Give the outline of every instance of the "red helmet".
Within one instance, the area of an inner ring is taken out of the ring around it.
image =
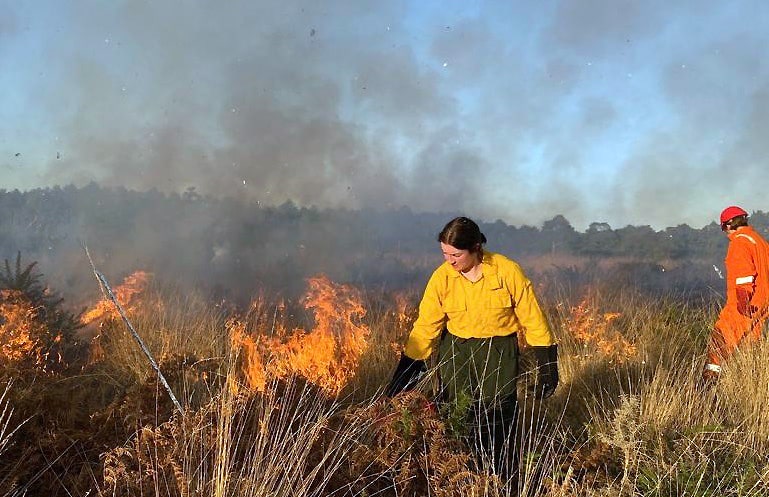
[[[748,214],[745,210],[740,207],[736,206],[729,206],[722,211],[720,215],[720,221],[721,225],[723,225],[734,218],[740,216],[747,216]]]

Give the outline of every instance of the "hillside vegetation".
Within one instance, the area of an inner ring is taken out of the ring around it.
[[[334,281],[372,288],[403,289],[422,286],[440,258],[435,237],[440,228],[458,213],[418,213],[402,207],[387,211],[302,208],[288,201],[278,206],[201,196],[191,189],[181,195],[105,188],[93,184],[80,188],[72,186],[25,191],[0,191],[0,258],[13,259],[19,251],[45,269],[48,280],[74,305],[85,305],[98,295],[81,244],[87,244],[98,266],[106,273],[120,279],[139,269],[154,273],[158,279],[200,289],[246,306],[251,295],[265,289],[295,298],[303,294],[306,278],[322,272]],[[619,265],[628,283],[657,293],[666,291],[708,293],[711,287],[722,292],[718,271],[722,266],[727,241],[715,222],[699,228],[679,224],[658,231],[648,226],[612,227],[598,219],[583,231],[578,231],[560,214],[538,226],[513,226],[501,221],[479,220],[490,250],[502,252],[521,262],[535,281],[539,273],[557,268],[567,279],[590,270],[606,271],[606,264]],[[769,233],[769,215],[759,210],[751,214],[751,222],[760,232]]]

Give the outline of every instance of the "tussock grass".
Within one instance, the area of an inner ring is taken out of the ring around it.
[[[184,356],[225,362],[227,351],[227,338],[223,333],[223,322],[232,310],[224,304],[213,304],[197,292],[177,288],[152,285],[142,298],[140,307],[129,316],[133,325],[157,361],[174,356]],[[109,365],[109,369],[123,372],[136,380],[148,375],[147,360],[131,334],[120,319],[114,318],[102,324],[94,344],[99,348],[97,360]]]
[[[579,441],[571,463],[587,462],[582,482],[575,481],[576,495],[717,495],[766,495],[767,477],[767,436],[765,418],[758,414],[769,406],[766,396],[769,380],[762,365],[769,359],[769,349],[765,343],[742,350],[730,360],[718,384],[709,388],[700,382],[706,341],[717,310],[709,305],[685,304],[673,297],[644,297],[628,292],[596,294],[591,305],[604,311],[619,312],[621,316],[611,324],[636,349],[636,353],[621,361],[600,355],[595,349],[585,353],[586,345],[567,332],[570,316],[563,312],[558,315],[563,387],[549,407],[564,412],[562,419],[571,436]],[[600,461],[589,461],[598,455]]]
[[[432,402],[437,382],[434,366],[416,392],[390,399],[381,398],[416,312],[417,292],[397,296],[376,290],[362,293],[367,314],[361,319],[371,332],[354,376],[339,395],[332,396],[300,375],[270,379],[264,391],[249,391],[243,375],[242,352],[233,346],[226,327],[227,319],[238,313],[254,336],[271,336],[298,326],[281,302],[261,296],[260,307],[249,314],[221,304],[216,306],[188,290],[155,287],[143,297],[145,301],[130,316],[186,410],[182,417],[174,409],[133,339],[119,321],[102,325],[89,362],[71,376],[41,375],[18,384],[3,401],[15,407],[9,427],[32,415],[40,414],[14,432],[0,460],[18,472],[1,490],[3,495],[42,494],[50,495],[351,496],[612,496],[764,496],[769,480],[769,343],[743,348],[725,365],[721,380],[710,388],[699,382],[706,342],[717,308],[710,302],[592,286],[562,294],[551,292],[543,300],[559,341],[561,386],[553,397],[541,403],[530,396],[536,378],[526,349],[519,388],[520,426],[507,450],[520,450],[520,473],[516,479],[497,474],[488,460],[475,458],[459,420]],[[51,416],[42,400],[56,397],[60,412]],[[21,458],[30,462],[34,469],[8,463]]]

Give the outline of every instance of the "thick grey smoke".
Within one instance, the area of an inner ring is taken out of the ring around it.
[[[61,53],[68,64],[60,93],[50,99],[65,99],[77,107],[61,130],[70,146],[66,162],[57,162],[50,172],[56,180],[83,182],[94,178],[105,184],[180,190],[192,186],[203,192],[275,203],[291,199],[301,204],[354,207],[415,204],[426,210],[437,206],[428,200],[433,194],[443,202],[473,193],[475,167],[479,161],[470,150],[455,146],[457,111],[451,97],[439,87],[437,69],[418,62],[399,23],[405,9],[393,2],[389,7],[337,2],[327,7],[279,2],[231,2],[213,9],[207,4],[186,5],[183,10],[169,4],[127,2],[122,9],[110,8],[90,19],[74,36],[91,36],[97,54]],[[461,174],[447,181],[448,174]]]
[[[56,151],[42,179],[46,184],[97,181],[105,185],[207,193],[277,205],[289,198],[301,205],[354,208],[407,206],[424,211],[460,211],[486,219],[535,225],[562,213],[579,229],[596,220],[618,226],[649,223],[657,228],[680,224],[706,225],[726,203],[742,203],[749,209],[760,209],[766,184],[756,175],[767,168],[767,96],[769,80],[766,57],[769,9],[764,1],[715,4],[706,9],[698,2],[566,0],[535,5],[505,2],[430,5],[407,2],[292,2],[239,0],[230,2],[81,2],[65,6],[52,1],[47,8],[43,74],[29,90],[56,136]],[[0,16],[0,41],[35,19],[31,8],[9,7],[16,15]]]

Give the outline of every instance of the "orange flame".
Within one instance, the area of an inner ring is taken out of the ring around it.
[[[138,305],[138,296],[145,292],[153,275],[144,271],[136,271],[124,279],[123,283],[114,288],[113,291],[116,298],[126,312],[132,312]],[[97,322],[106,321],[110,319],[118,319],[120,316],[112,301],[106,298],[98,302],[89,310],[81,316],[81,322],[86,325]]]
[[[621,362],[635,355],[637,348],[611,327],[611,323],[622,315],[616,312],[600,313],[590,304],[590,296],[586,295],[579,304],[570,308],[571,315],[566,324],[567,331],[585,347],[593,346],[604,355],[608,356],[614,361]]]
[[[264,391],[266,386],[266,379],[265,370],[261,355],[258,349],[256,340],[246,332],[246,328],[245,323],[232,318],[227,321],[226,326],[229,332],[232,346],[240,349],[244,359],[243,370],[246,384],[251,391]],[[237,393],[237,384],[231,381],[230,386],[232,392]]]
[[[247,333],[243,322],[233,319],[227,323],[233,347],[239,348],[243,358],[243,370],[247,386],[253,391],[263,391],[268,377],[283,378],[296,374],[305,378],[332,395],[338,394],[355,374],[359,359],[365,349],[370,331],[368,327],[360,323],[360,319],[366,315],[359,292],[351,286],[333,283],[325,275],[308,279],[308,289],[303,301],[305,308],[314,310],[316,327],[310,332],[297,328],[288,334],[282,325],[273,328],[273,335],[269,336],[262,334],[255,338]]]
[[[395,309],[394,313],[397,329],[408,332],[411,329],[417,316],[418,306],[413,291],[400,291],[395,293],[394,292]],[[396,356],[398,356],[403,352],[404,346],[404,340],[400,339],[389,344]]]
[[[398,292],[394,294],[398,326],[403,329],[408,328],[410,329],[416,317],[416,312],[417,308],[414,304],[413,299],[413,295],[409,292]]]
[[[41,344],[38,337],[42,331],[41,325],[38,321],[38,310],[19,290],[0,290],[0,361],[8,363],[17,364],[30,358],[34,365],[42,365],[45,360]]]

